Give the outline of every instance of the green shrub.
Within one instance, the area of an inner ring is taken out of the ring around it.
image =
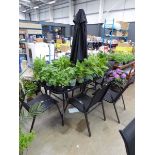
[[[33,71],[34,77],[36,80],[40,80],[40,73],[43,67],[47,66],[46,65],[45,57],[44,57],[41,59],[37,57],[34,61],[33,66]]]
[[[23,151],[29,147],[35,137],[35,133],[33,132],[29,133],[23,132],[20,128],[19,135],[19,150],[22,155]]]
[[[135,59],[133,54],[125,53],[111,53],[109,57],[109,60],[113,60],[117,62],[118,63],[127,63]]]
[[[63,56],[61,57],[57,60],[54,60],[52,63],[53,66],[56,67],[61,70],[62,69],[64,69],[70,66],[71,66],[71,64],[70,60],[67,56]]]
[[[28,97],[32,97],[35,93],[38,87],[36,83],[30,80],[23,79],[22,81],[25,92],[27,96]]]
[[[103,76],[104,72],[108,69],[107,66],[107,64],[108,60],[106,55],[101,53],[100,53],[96,55],[91,55],[86,59],[82,62],[77,61],[76,65],[71,64],[70,60],[68,57],[64,56],[58,59],[59,60],[55,60],[50,64],[45,65],[47,66],[43,66],[39,72],[39,78],[41,81],[45,81],[49,84],[47,85],[60,86],[68,86],[73,84],[77,79],[80,83],[84,82],[84,79],[89,79],[93,80],[93,77],[96,76]]]

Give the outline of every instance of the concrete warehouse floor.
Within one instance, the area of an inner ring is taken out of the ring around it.
[[[65,117],[65,125],[61,127],[61,120],[58,113],[57,109],[54,107],[37,117],[34,127],[34,131],[36,132],[36,137],[27,151],[24,152],[24,155],[84,155],[126,155],[126,151],[125,148],[124,143],[119,133],[119,129],[123,129],[135,116],[135,86],[133,83],[124,93],[124,98],[126,106],[126,111],[123,110],[123,106],[121,98],[116,105],[120,119],[121,123],[119,125],[117,122],[116,115],[113,106],[109,103],[105,103],[106,121],[103,120],[102,108],[99,106],[88,115],[89,122],[92,135],[89,139],[87,129],[85,122],[84,116],[81,112],[74,113],[70,113],[66,110]],[[31,120],[26,123],[26,128],[29,129],[31,124],[32,120]],[[62,110],[62,104],[60,103],[61,108]]]

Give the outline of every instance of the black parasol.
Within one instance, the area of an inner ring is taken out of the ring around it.
[[[74,28],[74,32],[72,46],[70,61],[75,64],[76,64],[77,60],[82,61],[85,59],[83,58],[87,58],[87,21],[85,13],[83,9],[79,9],[79,10],[75,17],[73,21],[75,24]]]

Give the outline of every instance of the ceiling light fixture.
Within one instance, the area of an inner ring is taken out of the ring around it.
[[[46,4],[51,4],[55,3],[55,0],[53,1],[51,1]]]
[[[37,6],[33,7],[33,9],[38,9],[39,7],[40,6]]]

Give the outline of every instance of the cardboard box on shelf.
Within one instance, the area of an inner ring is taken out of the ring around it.
[[[132,47],[132,45],[127,42],[121,43],[119,41],[118,46],[123,47]]]
[[[118,31],[117,31],[113,33],[115,34],[114,35],[119,37],[122,36],[122,32]]]
[[[70,48],[68,45],[62,44],[60,50],[62,52],[67,52]]]
[[[128,30],[129,24],[129,23],[121,21],[118,21],[116,22],[121,24],[121,29],[126,30]]]
[[[122,36],[128,36],[128,32],[127,31],[123,31],[125,32],[122,32]]]

